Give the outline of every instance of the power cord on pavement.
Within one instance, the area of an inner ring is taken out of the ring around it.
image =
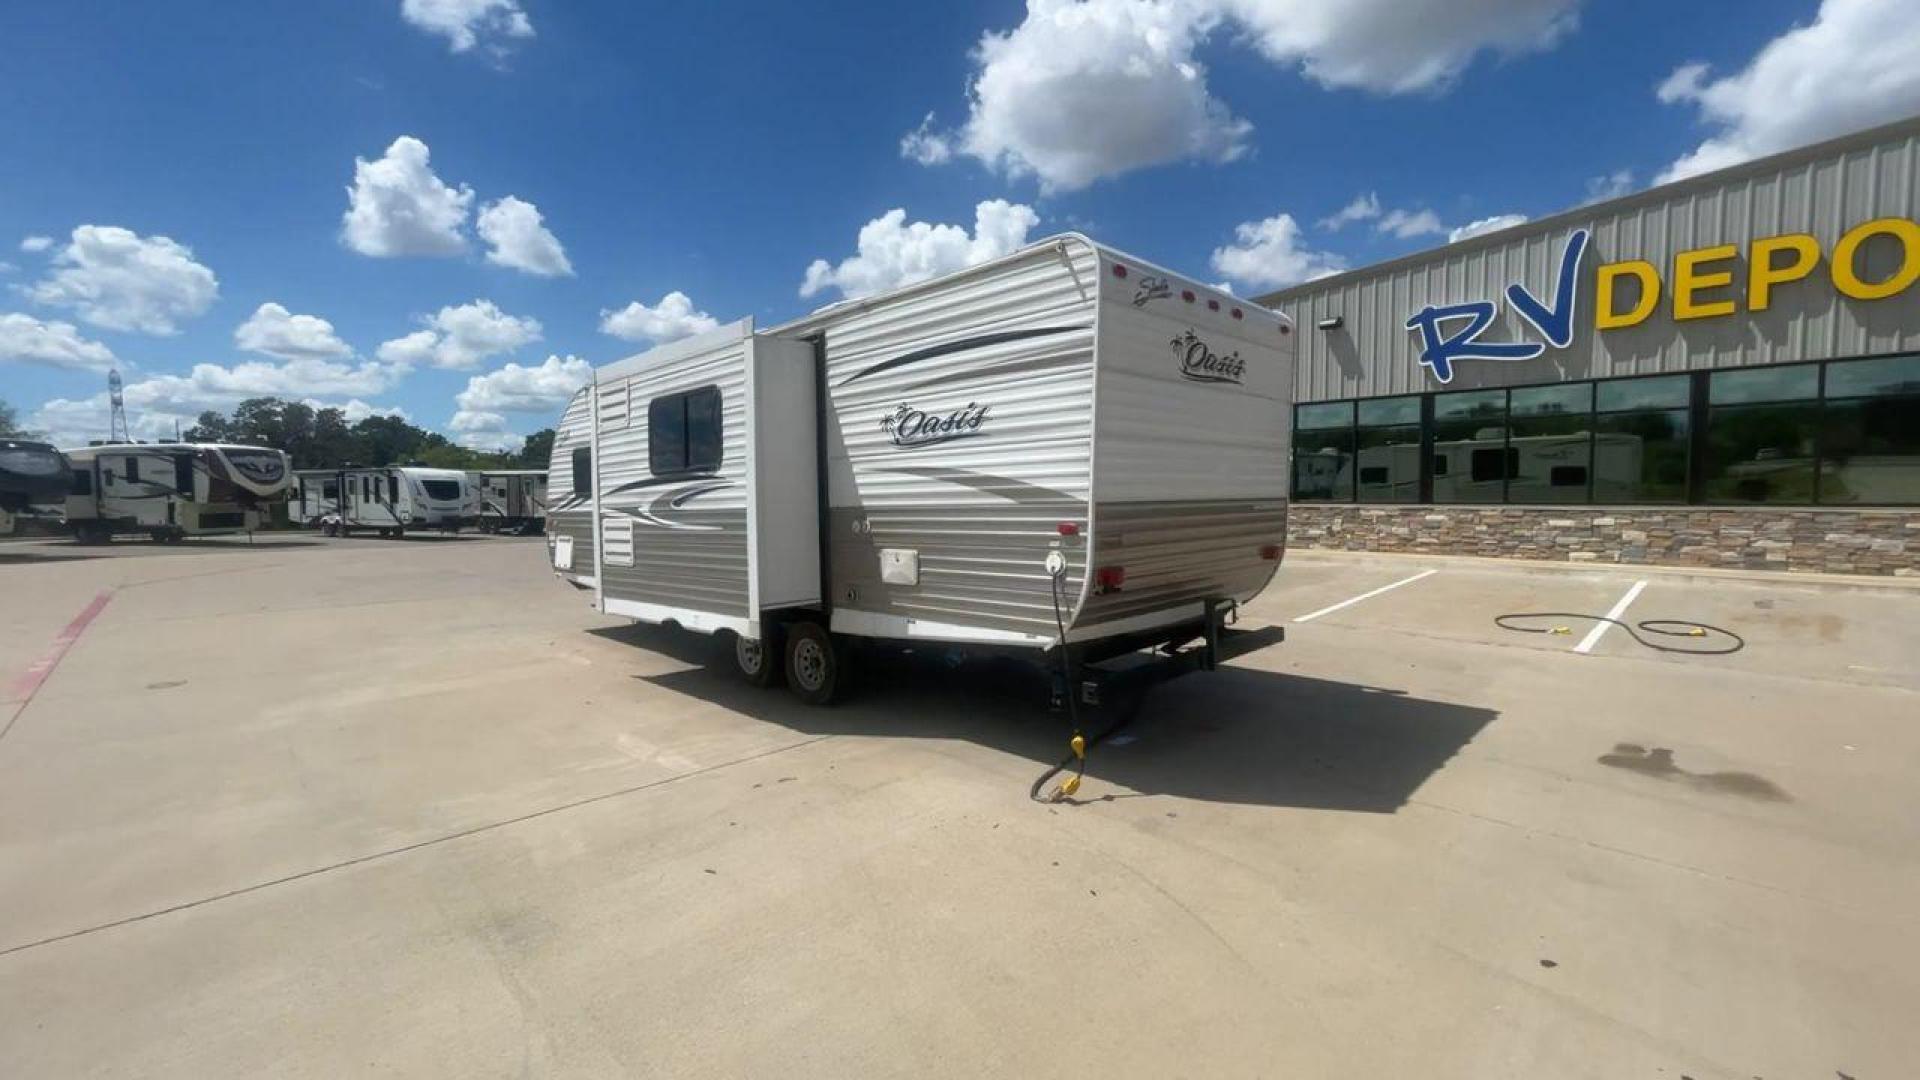
[[[1563,625],[1539,627],[1513,625],[1511,620],[1554,619],[1586,620],[1618,626],[1641,645],[1660,652],[1700,655],[1725,655],[1740,651],[1745,647],[1745,639],[1732,631],[1709,624],[1686,620],[1660,619],[1643,620],[1633,624],[1607,616],[1569,612],[1504,613],[1495,617],[1494,622],[1503,629],[1518,632],[1540,634],[1566,634],[1571,629]],[[1679,638],[1705,638],[1716,634],[1728,640],[1724,647],[1685,648],[1662,644],[1642,634]]]

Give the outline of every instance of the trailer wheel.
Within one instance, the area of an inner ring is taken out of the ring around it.
[[[762,687],[772,686],[778,679],[782,668],[782,642],[776,625],[763,622],[763,637],[755,640],[737,632],[733,636],[734,656],[737,668],[746,681],[755,686]]]
[[[812,622],[800,622],[787,627],[786,662],[786,676],[788,687],[803,701],[811,705],[830,705],[839,693],[845,666],[846,655],[842,644],[825,630]]]

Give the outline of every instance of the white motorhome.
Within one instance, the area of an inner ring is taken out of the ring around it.
[[[463,471],[412,466],[392,466],[299,471],[290,506],[291,519],[334,536],[350,535],[353,530],[371,530],[384,537],[399,537],[410,531],[458,532],[461,527],[472,524],[479,516],[478,490]]]
[[[16,527],[15,516],[27,511],[34,505],[57,504],[67,496],[72,484],[69,462],[59,451],[47,443],[9,438],[0,440],[0,535],[11,535]]]
[[[500,470],[475,473],[480,494],[478,527],[484,532],[506,532],[522,535],[543,531],[547,510],[548,477],[546,472],[539,470]]]
[[[157,540],[176,541],[188,536],[252,533],[266,521],[272,504],[285,500],[290,479],[289,458],[282,450],[264,447],[222,444],[167,443],[98,444],[64,451],[75,475],[65,503],[65,517],[76,538],[83,543],[107,542],[115,534],[144,533]]]
[[[741,671],[763,683],[785,666],[790,687],[811,703],[832,699],[849,637],[1048,653],[1071,672],[1057,645],[1081,660],[1205,640],[1208,667],[1226,615],[1262,590],[1279,567],[1285,535],[1294,328],[1286,317],[1070,234],[940,279],[845,303],[763,332],[746,320],[600,367],[556,427],[548,533],[555,568],[609,614],[734,636]]]

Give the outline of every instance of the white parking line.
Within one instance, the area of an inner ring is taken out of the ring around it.
[[[1427,569],[1403,579],[1296,618],[1295,623],[1307,622],[1400,587],[1420,580],[1437,573],[1437,569]]]
[[[1626,592],[1606,614],[1607,619],[1616,620],[1620,617],[1648,584],[1647,580],[1638,580]],[[1613,623],[1604,621],[1598,621],[1573,650],[1577,653],[1589,653]]]

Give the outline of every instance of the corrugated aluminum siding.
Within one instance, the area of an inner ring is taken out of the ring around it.
[[[1881,301],[1849,301],[1832,289],[1826,256],[1845,230],[1876,217],[1920,217],[1920,120],[1778,156],[1561,215],[1527,226],[1275,294],[1261,301],[1296,317],[1301,334],[1295,398],[1308,402],[1442,389],[1418,361],[1419,337],[1404,327],[1408,317],[1427,304],[1499,299],[1501,313],[1485,340],[1537,339],[1501,300],[1508,284],[1518,282],[1548,298],[1564,240],[1576,228],[1593,232],[1581,273],[1575,336],[1572,345],[1523,362],[1461,361],[1447,389],[1468,389],[1920,350],[1920,286]],[[1741,306],[1729,316],[1676,322],[1671,317],[1673,256],[1681,251],[1723,244],[1738,247],[1734,289],[1711,290],[1714,299],[1738,292]],[[1646,323],[1599,333],[1592,328],[1594,269],[1604,262],[1643,258],[1661,271],[1662,303]],[[1790,232],[1809,232],[1821,242],[1822,260],[1809,279],[1775,287],[1771,309],[1750,314],[1744,301],[1745,259],[1750,240]],[[1877,240],[1861,252],[1862,275],[1876,281],[1893,271],[1895,250]],[[1345,318],[1342,329],[1322,332],[1315,324],[1335,314]]]

